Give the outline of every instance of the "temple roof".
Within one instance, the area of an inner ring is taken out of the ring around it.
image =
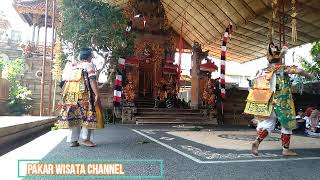
[[[19,14],[25,22],[27,22],[30,26],[34,24],[34,22],[38,23],[40,26],[44,26],[45,13],[46,1],[44,0],[14,0],[14,1],[13,5],[15,9]],[[49,16],[48,20],[48,24],[49,28],[51,26],[52,6],[52,0],[48,0],[48,16]]]
[[[268,21],[272,14],[271,0],[161,0],[170,25],[175,31],[179,33],[184,15],[185,13],[185,24],[183,34],[184,40],[191,45],[194,41],[198,41],[205,50],[210,50],[209,54],[216,58],[220,58],[220,50],[222,35],[230,22],[233,24],[234,30],[232,34],[232,38],[228,43],[227,60],[231,60],[241,62],[245,62],[266,56],[267,43],[270,41],[267,36],[269,29]],[[318,14],[320,10],[320,0],[298,0],[296,5],[297,13],[297,26],[298,39],[296,43],[291,42],[291,0],[283,0],[285,5],[284,7],[285,27],[285,41],[289,41],[289,48],[316,41],[320,39],[320,17]],[[124,8],[129,4],[127,0],[102,0],[110,4],[120,6],[120,8]],[[274,24],[274,37],[273,41],[279,45],[279,22],[277,17]]]

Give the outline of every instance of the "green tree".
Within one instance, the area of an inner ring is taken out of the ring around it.
[[[102,52],[112,52],[112,59],[115,60],[119,57],[126,57],[133,54],[133,45],[134,35],[130,33],[126,33],[127,20],[119,7],[113,6],[101,1],[87,0],[83,1],[75,0],[60,0],[60,9],[62,12],[62,24],[60,30],[61,37],[64,41],[71,42],[76,53],[82,47],[92,47],[94,50],[102,55]]]
[[[320,41],[314,43],[311,49],[312,60],[313,61],[309,62],[304,58],[301,58],[300,61],[302,66],[304,70],[315,75],[315,79],[313,80],[320,80]]]
[[[31,107],[29,103],[31,99],[31,91],[26,87],[22,85],[20,80],[24,70],[24,66],[25,64],[24,60],[18,59],[15,60],[6,62],[5,65],[6,70],[7,74],[7,80],[8,80],[10,84],[9,93],[9,102],[8,104],[9,108],[9,112],[14,115],[18,115],[26,113]]]
[[[0,71],[2,71],[5,65],[5,61],[1,59],[0,60]]]

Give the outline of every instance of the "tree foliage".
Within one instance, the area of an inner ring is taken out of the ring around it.
[[[300,60],[301,64],[305,71],[306,71],[315,75],[315,80],[320,80],[320,41],[314,43],[311,49],[312,61],[313,62],[308,62],[305,58],[301,58]]]
[[[60,4],[60,8],[62,11],[62,26],[61,24],[60,32],[62,39],[72,43],[75,51],[82,47],[92,47],[98,52],[104,51],[102,52],[112,51],[113,60],[123,56],[125,57],[133,54],[133,35],[126,33],[127,20],[120,9],[118,7],[112,6],[102,1],[86,0],[61,0]]]
[[[10,61],[1,63],[4,64],[3,68],[5,68],[7,76],[7,80],[8,80],[10,84],[9,93],[9,102],[8,104],[9,108],[9,112],[14,115],[18,115],[26,113],[31,107],[29,103],[31,99],[31,91],[26,87],[22,85],[20,80],[22,75],[23,75],[25,65],[25,61],[20,59]]]
[[[1,59],[0,60],[0,71],[2,71],[5,65],[5,61]]]

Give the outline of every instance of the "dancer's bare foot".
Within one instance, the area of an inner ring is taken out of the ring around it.
[[[283,149],[283,153],[282,151],[283,156],[297,156],[298,154],[293,151],[292,151],[288,149]]]
[[[95,147],[96,145],[96,144],[89,140],[84,140],[86,141],[81,142],[81,146],[82,145],[89,147]]]
[[[257,140],[253,142],[252,145],[252,149],[251,153],[256,156],[258,156],[258,153],[259,141],[258,142]]]

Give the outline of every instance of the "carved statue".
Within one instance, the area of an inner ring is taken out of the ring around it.
[[[166,85],[167,96],[176,96],[176,83],[174,79],[174,78],[171,77],[167,82]]]
[[[205,105],[209,106],[213,106],[215,101],[215,97],[216,98],[214,94],[214,84],[212,80],[213,79],[208,78],[206,85],[204,89],[204,91],[202,95],[202,99]]]
[[[198,42],[194,42],[193,47],[192,46],[193,50],[192,51],[197,53],[198,57],[197,58],[198,61],[200,61],[206,58],[207,58],[209,51],[210,50],[204,51],[203,52],[201,46]]]
[[[23,53],[26,58],[28,58],[32,57],[32,52],[34,48],[33,47],[31,43],[32,42],[28,42],[25,46],[25,44],[21,44],[20,46],[23,50]]]
[[[128,76],[128,84],[124,87],[123,91],[125,96],[125,100],[129,103],[133,103],[136,95],[136,86],[133,80],[133,76],[132,78],[131,72]]]
[[[167,104],[168,99],[173,106],[175,102],[172,102],[176,99],[177,93],[176,86],[176,82],[174,78],[170,77],[172,78],[168,79],[161,78],[159,82],[156,86],[157,91],[157,95],[155,99],[155,107],[158,107],[165,102]]]

